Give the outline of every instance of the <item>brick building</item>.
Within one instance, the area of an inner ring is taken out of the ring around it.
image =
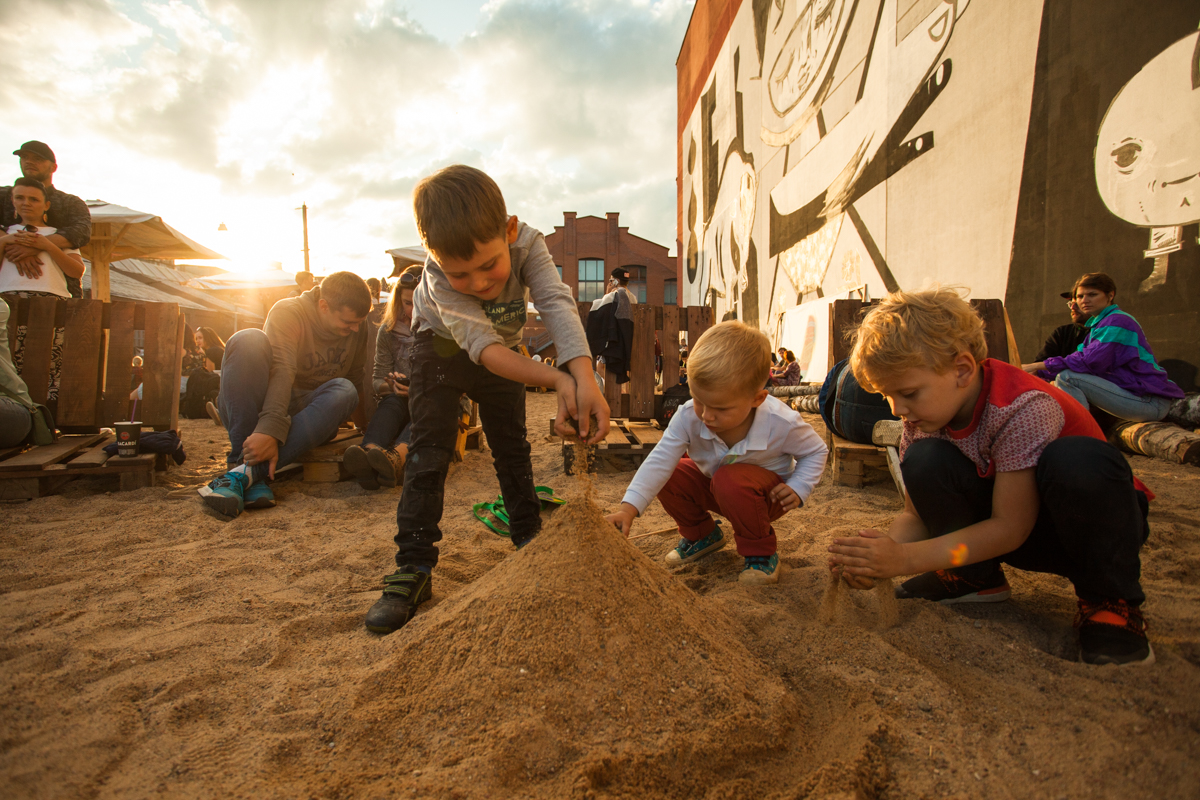
[[[610,270],[618,266],[627,268],[631,274],[629,288],[640,302],[658,305],[678,303],[677,260],[669,255],[668,248],[629,233],[627,228],[619,225],[619,213],[611,212],[604,218],[593,216],[577,217],[576,212],[564,212],[564,224],[546,236],[546,244],[564,280],[578,301],[591,301],[603,295]]]

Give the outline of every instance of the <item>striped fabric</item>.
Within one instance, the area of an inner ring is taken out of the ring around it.
[[[1134,394],[1141,396],[1154,395],[1176,398],[1184,397],[1184,393],[1172,382],[1156,360],[1138,323],[1132,316],[1112,304],[1087,321],[1088,335],[1078,351],[1063,358],[1051,357],[1044,360],[1045,372],[1051,379],[1064,370],[1100,377]]]

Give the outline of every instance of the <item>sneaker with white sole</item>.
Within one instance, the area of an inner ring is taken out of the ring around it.
[[[695,542],[682,538],[676,547],[665,556],[665,560],[669,566],[677,566],[692,562],[712,552],[719,550],[725,546],[726,541],[721,531],[719,523],[716,523],[712,532],[707,536]]]
[[[257,482],[252,484],[244,490],[243,494],[244,502],[244,509],[262,509],[275,507],[276,503],[273,493],[268,483],[262,482]]]
[[[976,580],[965,578],[957,570],[949,569],[925,573],[906,581],[894,589],[896,599],[925,599],[942,604],[977,603],[988,603],[1006,601],[1011,595],[1011,589],[1002,569],[998,569],[988,579]]]
[[[1078,603],[1079,608],[1074,624],[1079,631],[1082,662],[1095,665],[1152,665],[1155,661],[1155,656],[1146,635],[1146,624],[1139,608],[1121,600],[1092,603],[1079,598]]]
[[[205,406],[208,416],[213,420],[215,425],[223,428],[224,426],[217,408],[212,401],[207,401]]]
[[[248,476],[240,472],[228,472],[211,481],[207,486],[198,490],[206,505],[225,516],[235,519],[245,508],[245,491],[249,482]]]
[[[782,570],[777,553],[770,556],[746,556],[744,562],[744,568],[739,577],[739,582],[754,585],[764,585],[777,583]]]

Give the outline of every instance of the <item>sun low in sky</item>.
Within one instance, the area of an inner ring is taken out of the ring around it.
[[[307,202],[312,266],[320,275],[346,268],[367,276],[390,271],[386,249],[419,242],[411,215],[410,190],[418,179],[449,163],[468,163],[486,170],[500,183],[511,213],[548,233],[567,211],[598,215],[617,210],[633,232],[675,249],[675,61],[693,4],[685,0],[489,0],[4,0],[0,7],[0,143],[10,151],[31,138],[47,142],[59,158],[55,186],[86,199],[101,199],[160,215],[179,231],[230,257],[234,269],[302,269],[300,205]],[[19,176],[18,159],[13,155],[0,185]]]

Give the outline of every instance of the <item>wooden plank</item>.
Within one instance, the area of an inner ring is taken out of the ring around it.
[[[334,462],[304,462],[303,467],[303,482],[337,483],[342,479],[343,467],[341,461]]]
[[[604,367],[601,373],[604,380],[604,396],[610,411],[610,417],[622,417],[621,406],[621,385],[616,382],[615,378],[611,379],[607,367]]]
[[[663,361],[662,386],[665,390],[677,385],[679,381],[679,306],[663,306],[661,332],[659,340]]]
[[[109,426],[118,421],[127,421],[130,408],[129,393],[131,388],[132,362],[134,351],[134,328],[135,302],[118,301],[110,304],[108,311],[109,320],[106,374],[104,388],[104,398],[99,423],[103,426]]]
[[[104,451],[109,435],[108,433],[101,433],[103,438],[90,448],[70,460],[66,465],[68,468],[102,466],[108,461],[109,455]]]
[[[155,483],[155,472],[152,467],[148,469],[133,471],[124,471],[119,474],[119,480],[120,492],[129,491],[147,487],[152,487]]]
[[[1006,307],[1004,310],[1004,320],[1006,332],[1006,338],[1008,350],[1008,363],[1013,366],[1020,367],[1021,363],[1019,352],[1011,322]]]
[[[57,443],[33,448],[0,463],[0,471],[9,471],[27,469],[43,469],[49,465],[62,460],[100,441],[107,434],[94,434],[79,436],[61,437]]]
[[[848,357],[851,349],[851,344],[848,336],[856,328],[860,321],[860,314],[863,304],[860,299],[838,299],[833,301],[830,314],[829,349],[829,366],[831,367]]]
[[[22,353],[21,375],[34,402],[44,404],[47,398],[52,366],[52,350],[58,307],[60,300],[55,297],[33,297],[24,299],[27,310],[26,331]]]
[[[182,358],[184,338],[187,328],[183,314],[179,312],[176,319],[176,341],[172,365],[172,381],[173,391],[171,395],[171,403],[168,421],[162,430],[178,430],[178,423],[181,383]]]
[[[1009,359],[1007,331],[1005,323],[1005,313],[1002,301],[995,299],[976,299],[969,302],[983,321],[988,357],[1008,363]]]
[[[340,432],[330,441],[311,450],[299,459],[301,463],[340,462],[346,449],[353,445],[362,445],[362,432],[354,429],[347,429]]]
[[[99,300],[70,299],[66,303],[65,327],[62,365],[56,422],[61,426],[97,426],[101,383],[103,302]]]
[[[655,313],[654,307],[636,303],[631,309],[633,318],[633,335],[631,353],[630,407],[628,417],[634,419],[651,419],[654,413],[655,363],[654,353],[655,335],[654,325]]]
[[[635,439],[636,443],[644,445],[649,444],[657,444],[661,439],[663,432],[656,424],[640,422],[630,422],[626,426],[631,436]]]
[[[0,460],[7,458],[20,452],[24,448],[21,446],[0,448]]]
[[[688,320],[688,342],[689,352],[696,344],[700,338],[713,324],[713,310],[706,306],[689,306],[686,311]]]
[[[171,303],[146,303],[145,308],[145,338],[143,372],[143,396],[136,415],[144,425],[160,429],[168,429],[172,420],[172,408],[177,409],[181,358],[180,346],[178,305]]]

